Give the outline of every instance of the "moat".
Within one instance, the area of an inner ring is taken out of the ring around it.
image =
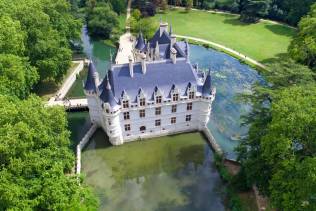
[[[201,133],[191,133],[154,139],[149,141],[136,142],[117,147],[110,146],[103,131],[98,130],[82,154],[82,171],[87,175],[86,182],[93,187],[99,197],[101,205],[100,210],[224,210],[223,195],[223,185],[213,164],[213,153]],[[241,93],[250,91],[251,84],[261,79],[257,72],[248,66],[225,54],[214,50],[194,45],[190,45],[191,52],[190,57],[193,64],[198,63],[199,67],[205,69],[212,67],[212,81],[217,90],[216,98],[213,104],[211,119],[208,126],[216,140],[220,145],[228,158],[236,158],[235,148],[240,140],[247,132],[247,128],[240,126],[242,115],[249,111],[250,107],[237,101],[237,96]],[[94,60],[100,76],[104,76],[109,64],[110,52],[114,55],[115,49],[106,45],[101,42],[89,41],[88,36],[83,36],[84,48],[87,55]],[[68,113],[73,142],[78,142],[90,125],[88,113]],[[83,73],[71,90],[68,97],[79,97],[83,95],[82,86]]]

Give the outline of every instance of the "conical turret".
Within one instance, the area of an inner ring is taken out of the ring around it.
[[[207,96],[211,94],[211,70],[209,69],[207,76],[204,83],[202,91],[203,95]]]

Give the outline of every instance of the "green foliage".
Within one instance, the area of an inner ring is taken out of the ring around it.
[[[0,46],[4,48],[3,53],[9,53],[29,58],[31,65],[37,68],[41,81],[50,78],[57,81],[61,79],[69,67],[71,58],[71,52],[69,48],[69,40],[79,38],[81,25],[81,22],[72,16],[70,4],[64,0],[58,0],[54,1],[46,0],[0,0],[1,21],[3,23],[0,28]],[[10,33],[11,35],[5,34]]]
[[[239,2],[240,8],[240,12],[241,16],[240,17],[241,21],[248,23],[250,23],[258,21],[259,18],[264,16],[268,14],[269,4],[270,6],[270,0],[240,0],[240,4]]]
[[[136,35],[137,34],[140,32],[142,32],[144,37],[147,39],[148,39],[152,38],[154,34],[157,29],[158,25],[153,19],[147,18],[143,18],[138,21],[135,21],[137,20],[133,18],[135,17],[131,17],[129,21],[130,21],[131,29],[132,33]]]
[[[111,0],[109,1],[112,6],[113,10],[118,14],[120,14],[125,13],[127,2],[126,4],[126,0]]]
[[[304,167],[306,161],[310,167],[310,159],[314,160],[316,153],[316,144],[315,140],[316,128],[316,109],[314,105],[316,104],[314,73],[306,67],[289,60],[285,57],[277,61],[273,62],[268,71],[263,71],[267,84],[255,85],[251,94],[244,96],[244,99],[253,106],[252,111],[245,118],[245,124],[251,125],[248,136],[238,147],[239,157],[246,175],[247,185],[256,184],[261,192],[269,196],[271,201],[274,206],[282,210],[314,210],[316,205],[314,198],[314,192],[316,184],[316,168],[299,169],[298,167]],[[304,177],[304,174],[309,176]]]
[[[141,18],[141,13],[138,9],[134,9],[131,14],[132,17],[137,21],[139,21]]]
[[[297,35],[294,39],[289,47],[289,52],[293,59],[312,68],[316,68],[316,2],[311,9],[309,15],[303,18],[302,19],[299,24],[299,31]]]
[[[0,27],[0,45],[1,53],[20,55],[24,55],[25,48],[24,44],[26,36],[24,31],[22,30],[21,25],[19,21],[15,21],[9,16],[1,16],[0,19],[1,24]]]
[[[37,82],[39,77],[35,67],[32,67],[29,63],[26,58],[22,58],[11,54],[0,54],[0,94],[6,94],[12,96],[17,96],[20,98],[25,98],[29,93],[34,84]]]
[[[29,99],[22,101],[0,95],[0,203],[0,210],[68,210],[74,207],[81,209],[96,209],[96,201],[89,190],[84,186],[80,186],[76,177],[70,174],[74,164],[74,156],[72,152],[69,148],[69,132],[66,128],[67,122],[63,108],[46,108],[38,97],[31,96]]]
[[[93,8],[94,9],[89,9],[87,15],[87,24],[89,33],[93,36],[98,38],[109,39],[114,28],[118,27],[119,25],[118,17],[116,13],[112,10],[111,9],[108,4],[98,4],[98,5]]]

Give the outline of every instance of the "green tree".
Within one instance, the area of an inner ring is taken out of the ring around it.
[[[90,10],[89,11],[87,15],[87,22],[88,30],[89,32],[92,36],[106,39],[110,38],[112,32],[114,28],[118,27],[119,23],[117,14],[113,11],[111,9],[107,4],[98,4],[94,9]]]
[[[193,6],[193,0],[186,0],[186,7],[185,8],[187,12],[191,10]]]
[[[14,55],[8,54],[0,54],[0,94],[5,94],[13,96],[16,96],[20,98],[25,98],[30,92],[33,86],[39,79],[38,74],[35,67],[32,67],[27,61],[27,59],[19,57]]]
[[[264,16],[268,14],[268,11],[270,3],[271,3],[270,0],[240,0],[239,5],[240,3],[240,17],[241,21],[248,23],[250,23],[258,21],[259,18]]]
[[[0,210],[70,210],[76,207],[83,210],[92,209],[96,209],[96,201],[88,188],[84,185],[80,185],[76,176],[70,174],[74,164],[74,156],[70,149],[69,137],[70,133],[67,129],[67,120],[63,108],[50,108],[44,107],[40,98],[33,96],[26,100],[21,101],[14,98],[6,97],[0,94],[0,199]]]
[[[130,20],[131,25],[131,29],[132,33],[136,35],[137,34],[140,32],[142,32],[144,37],[147,39],[151,39],[156,31],[158,26],[154,20],[149,18],[143,18],[138,21],[137,21],[132,17]]]
[[[127,4],[125,0],[110,0],[110,2],[114,11],[118,14],[120,14],[125,13],[126,5]]]
[[[161,0],[160,6],[161,10],[165,12],[168,8],[168,4],[167,0]]]
[[[316,2],[312,7],[310,13],[300,21],[299,26],[299,31],[297,35],[294,39],[289,47],[289,52],[292,58],[301,63],[307,65],[312,68],[316,68]]]
[[[12,18],[8,16],[2,16],[0,19],[1,24],[0,27],[0,47],[1,53],[13,54],[18,55],[23,55],[25,50],[24,41],[25,43],[25,32],[22,30],[20,22],[12,20]]]

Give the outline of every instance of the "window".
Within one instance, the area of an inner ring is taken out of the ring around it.
[[[106,113],[109,113],[109,109],[106,109]]]
[[[192,103],[187,103],[187,110],[192,110]]]
[[[130,124],[125,124],[124,127],[125,127],[125,131],[130,131],[131,129]]]
[[[140,129],[140,131],[145,131],[146,129],[146,127],[145,126],[141,126]]]
[[[155,120],[155,126],[161,126],[161,120],[159,119],[157,120]]]
[[[177,111],[177,105],[172,105],[172,113],[178,112]]]
[[[161,107],[157,107],[156,109],[155,107],[155,115],[161,115]]]
[[[173,94],[173,101],[178,101],[179,99],[179,94]]]
[[[129,106],[129,102],[126,100],[124,100],[123,103],[123,108],[128,108]]]
[[[171,124],[175,124],[176,122],[176,117],[172,117],[171,120]]]
[[[192,121],[191,120],[191,115],[186,115],[186,122]]]
[[[108,120],[108,125],[111,125],[112,124],[110,120]]]
[[[189,93],[189,99],[193,99],[194,97],[194,93],[195,92],[191,91]]]
[[[162,102],[162,97],[160,96],[156,96],[156,103],[158,104]]]
[[[145,117],[145,110],[144,109],[139,111],[139,115],[141,118]]]
[[[145,98],[141,98],[140,101],[140,106],[145,106],[146,102],[145,103]]]
[[[125,120],[129,120],[130,118],[129,112],[125,112],[123,113],[124,119]]]

